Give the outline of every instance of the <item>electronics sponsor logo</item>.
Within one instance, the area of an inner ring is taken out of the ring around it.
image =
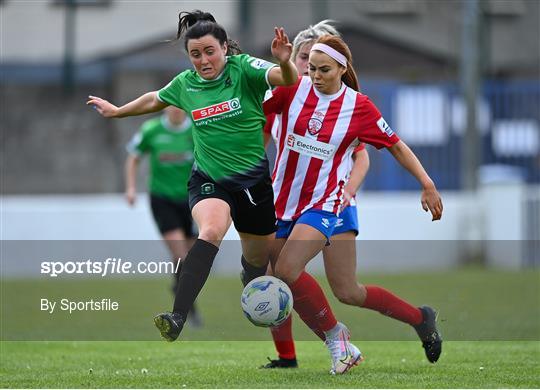
[[[307,156],[316,158],[325,161],[330,159],[334,154],[336,147],[337,146],[333,145],[295,134],[289,134],[287,138],[287,148],[294,151]]]
[[[289,147],[293,147],[295,142],[295,136],[291,134],[289,134],[287,138],[287,146]]]

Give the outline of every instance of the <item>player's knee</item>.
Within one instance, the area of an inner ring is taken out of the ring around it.
[[[300,276],[301,270],[298,270],[296,266],[289,262],[280,260],[276,264],[274,268],[274,276],[284,281],[289,285],[293,283]]]
[[[357,297],[350,291],[337,291],[335,294],[336,297],[341,303],[349,305],[353,305],[357,304]]]
[[[358,300],[359,306],[363,306],[365,302],[367,295],[367,291],[364,285],[360,283],[357,283],[358,296]]]
[[[358,306],[362,306],[365,300],[366,296],[366,291],[364,286],[360,284],[355,285],[348,288],[341,288],[334,291],[335,297],[342,303],[349,305]]]
[[[210,226],[202,228],[201,227],[198,238],[205,241],[212,242],[221,242],[226,232],[222,228],[214,226]]]
[[[267,255],[259,255],[253,256],[245,255],[246,259],[249,259],[249,264],[250,264],[255,267],[265,267],[269,264],[269,259]]]

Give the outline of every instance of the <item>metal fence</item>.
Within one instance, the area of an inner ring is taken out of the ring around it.
[[[466,123],[466,108],[457,84],[417,84],[411,85],[388,81],[368,81],[361,84],[363,92],[369,95],[396,132],[416,153],[439,188],[445,190],[461,190],[461,152]],[[485,83],[478,101],[477,122],[480,139],[480,165],[498,164],[512,168],[509,172],[528,183],[540,183],[540,80],[506,82],[490,81]],[[398,165],[389,153],[380,153],[369,147],[371,162],[370,171],[364,185],[365,190],[409,190],[418,189],[418,185],[413,178]]]

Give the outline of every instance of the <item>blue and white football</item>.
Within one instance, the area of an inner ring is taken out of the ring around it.
[[[263,276],[255,279],[246,285],[241,296],[241,303],[244,314],[254,325],[264,327],[274,327],[283,323],[289,316],[293,307],[293,299],[291,291],[285,283],[276,277],[270,276]]]

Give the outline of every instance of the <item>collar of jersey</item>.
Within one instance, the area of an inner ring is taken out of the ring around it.
[[[177,125],[172,124],[165,114],[161,118],[161,123],[166,130],[176,133],[180,133],[185,131],[191,127],[191,121],[190,119],[186,117],[186,118],[181,124]]]
[[[225,64],[223,69],[221,73],[213,79],[209,80],[207,80],[203,78],[196,72],[196,74],[198,78],[199,81],[203,83],[211,83],[220,80],[223,76],[227,67],[228,60],[228,56],[226,56],[225,60]]]
[[[320,92],[312,85],[313,90],[316,96],[320,99],[333,100],[340,96],[344,91],[346,87],[346,86],[342,81],[340,90],[339,91],[331,95],[324,94]]]

